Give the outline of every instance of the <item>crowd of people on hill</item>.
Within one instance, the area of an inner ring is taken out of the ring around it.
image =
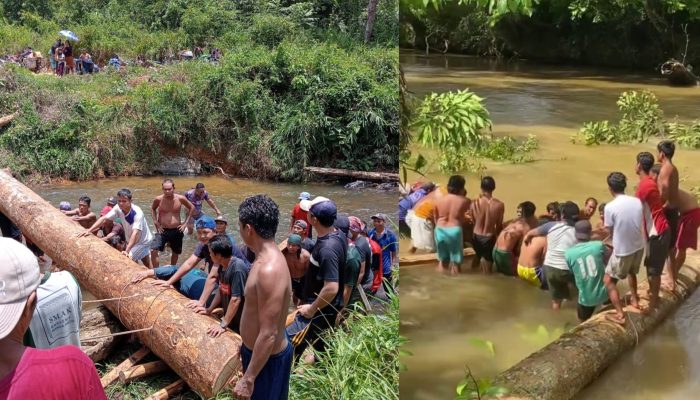
[[[280,214],[277,204],[267,195],[249,196],[238,207],[238,231],[243,242],[239,246],[228,229],[228,221],[201,182],[183,194],[176,193],[173,179],[163,179],[161,193],[151,203],[152,230],[142,209],[133,203],[130,189],[122,189],[106,202],[98,216],[91,209],[91,198],[81,196],[75,209],[66,201],[59,203],[61,213],[86,229],[78,237],[97,236],[132,260],[146,266],[131,277],[132,285],[150,277],[152,285],[174,288],[190,299],[185,306],[194,312],[216,317],[206,333],[214,339],[229,329],[241,335],[242,341],[240,352],[244,373],[233,393],[240,398],[286,398],[292,361],[303,356],[305,362],[315,362],[313,352],[304,352],[309,345],[322,352],[326,345],[322,334],[342,321],[347,310],[354,309],[363,312],[368,296],[381,296],[381,291],[393,292],[391,271],[397,262],[397,237],[388,226],[389,218],[380,212],[372,216],[372,229],[356,216],[338,213],[335,201],[303,192],[291,213],[292,220],[285,244],[275,244]],[[105,398],[94,365],[82,353],[56,346],[66,344],[78,345],[80,341],[48,343],[40,338],[27,343],[15,340],[24,336],[28,325],[33,336],[35,327],[25,321],[51,290],[39,277],[38,261],[45,257],[42,251],[7,218],[0,213],[0,226],[4,237],[0,243],[3,257],[10,253],[11,269],[2,269],[3,287],[18,288],[10,299],[0,296],[0,307],[10,307],[15,313],[0,333],[0,345],[13,355],[0,360],[0,397],[8,394],[25,398],[41,398],[50,393],[86,390],[96,393],[94,398]],[[33,385],[40,363],[52,363],[51,373],[65,363],[72,365],[66,371],[77,374],[82,387],[67,388],[73,381],[67,379],[59,385]],[[197,245],[191,256],[177,266],[185,235],[196,232]],[[69,273],[63,280],[73,279],[76,302],[65,306],[79,327],[80,288]],[[170,265],[159,266],[160,254],[170,247]],[[205,202],[215,211],[216,217],[206,215],[202,208]],[[38,349],[52,349],[40,352],[24,346],[36,344]]]
[[[464,176],[450,176],[446,193],[432,183],[418,185],[398,203],[401,228],[412,237],[411,253],[420,250],[437,253],[438,270],[459,274],[465,253],[465,242],[470,243],[473,253],[471,268],[488,274],[494,272],[517,277],[550,293],[553,309],[558,310],[564,300],[578,292],[577,313],[581,322],[590,318],[601,305],[611,303],[616,311],[607,317],[620,324],[625,324],[625,316],[617,287],[618,280],[627,279],[630,289],[630,304],[633,310],[644,313],[651,312],[658,306],[662,272],[666,271],[668,277],[667,290],[675,291],[678,272],[684,262],[688,248],[696,249],[700,219],[700,208],[694,195],[679,188],[679,171],[672,162],[676,145],[671,141],[661,141],[657,147],[657,157],[648,152],[641,152],[636,156],[634,172],[639,180],[634,196],[626,194],[629,184],[627,176],[621,172],[611,172],[605,180],[612,200],[601,204],[593,197],[586,198],[582,207],[572,201],[548,203],[545,214],[537,217],[535,204],[529,201],[518,204],[516,218],[504,222],[505,205],[494,196],[497,182],[490,176],[481,177],[479,197],[472,200],[467,197]],[[637,275],[642,264],[646,267],[649,284],[649,304],[641,306],[637,289]],[[594,226],[590,220],[598,210],[600,222]]]

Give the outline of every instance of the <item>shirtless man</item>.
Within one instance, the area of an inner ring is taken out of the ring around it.
[[[310,253],[302,247],[303,243],[302,238],[299,234],[291,234],[287,241],[287,247],[282,251],[288,266],[291,278],[293,298],[295,306],[299,306],[301,301],[304,284],[304,278],[309,265],[310,257]]]
[[[90,210],[91,199],[87,196],[82,196],[79,200],[78,208],[68,211],[60,211],[67,216],[73,216],[72,220],[77,222],[84,228],[88,228],[92,226],[97,219],[96,215]]]
[[[548,290],[548,286],[544,270],[544,261],[547,249],[547,237],[533,237],[529,244],[522,242],[520,249],[520,254],[518,261],[517,271],[520,278],[538,287],[543,290]]]
[[[671,141],[666,140],[660,142],[657,146],[658,154],[657,158],[661,164],[661,168],[657,178],[657,182],[662,201],[664,204],[664,212],[670,228],[670,250],[666,266],[673,288],[677,279],[676,272],[680,269],[680,265],[677,265],[676,254],[676,243],[677,241],[679,218],[680,220],[678,190],[679,192],[679,173],[672,161],[673,156],[675,152],[675,144]]]
[[[498,235],[503,227],[504,205],[501,201],[493,197],[493,192],[496,186],[495,181],[491,176],[482,177],[481,184],[481,195],[472,202],[470,210],[474,220],[474,227],[473,244],[475,255],[472,261],[472,269],[476,269],[481,263],[482,273],[491,273],[493,261],[493,249]],[[483,258],[485,262],[480,262]]]
[[[589,197],[584,201],[584,206],[581,210],[579,217],[579,220],[589,220],[593,215],[596,211],[598,204],[598,200],[593,197]]]
[[[216,206],[208,192],[206,191],[203,183],[197,183],[195,188],[188,190],[184,195],[194,206],[194,211],[187,227],[188,229],[188,234],[192,235],[197,224],[195,222],[205,215],[202,210],[202,204],[205,200],[209,206],[216,212],[217,216],[221,216],[222,214],[218,207]]]
[[[697,233],[700,226],[700,208],[696,196],[683,190],[678,189],[678,205],[680,214],[680,219],[678,237],[676,244],[677,251],[676,256],[675,272],[677,277],[678,271],[685,261],[687,248],[696,249],[698,237]],[[657,164],[652,167],[650,176],[654,179],[657,179],[661,168],[661,164]],[[675,282],[669,287],[675,289]]]
[[[151,246],[151,260],[154,268],[159,267],[159,252],[164,251],[166,244],[170,245],[172,251],[170,265],[176,265],[178,258],[182,251],[183,233],[192,217],[194,210],[194,206],[185,196],[175,193],[175,187],[172,179],[166,178],[162,183],[162,188],[163,194],[156,197],[153,202],[151,208],[156,234]],[[181,211],[183,207],[188,211],[185,221],[181,223]]]
[[[455,175],[450,177],[447,187],[448,194],[436,200],[433,214],[436,222],[435,232],[435,236],[438,264],[437,271],[446,271],[445,263],[449,263],[450,267],[450,271],[453,275],[459,273],[463,259],[463,230],[466,224],[466,214],[470,207],[470,200],[466,198],[465,178],[460,175]]]
[[[523,237],[529,230],[537,226],[537,220],[535,216],[536,206],[531,202],[527,201],[518,205],[517,213],[518,218],[510,222],[499,234],[496,240],[492,255],[496,269],[500,273],[510,276],[517,276],[517,271],[518,251]],[[488,269],[487,273],[492,272]]]
[[[238,381],[233,394],[240,399],[287,399],[289,380],[293,358],[293,351],[285,331],[286,313],[290,305],[291,292],[290,275],[285,259],[274,241],[279,221],[279,208],[267,195],[256,195],[245,199],[238,208],[240,235],[245,244],[256,253],[256,258],[250,270],[245,289],[245,301],[240,325],[242,342],[240,352],[244,374]]]

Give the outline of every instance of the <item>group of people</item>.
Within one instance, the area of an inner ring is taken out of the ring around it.
[[[98,216],[91,211],[91,199],[86,196],[80,197],[77,209],[64,201],[58,206],[62,213],[86,229],[78,237],[97,236],[134,261],[143,263],[146,268],[133,274],[132,285],[151,277],[153,285],[175,288],[190,299],[185,305],[196,313],[214,316],[218,319],[206,331],[214,339],[229,329],[242,336],[241,352],[244,374],[237,384],[234,393],[241,398],[286,398],[292,360],[301,357],[308,345],[323,351],[325,344],[321,334],[342,321],[346,309],[358,308],[361,312],[368,295],[391,290],[391,272],[397,261],[397,237],[386,224],[390,220],[382,213],[373,215],[371,230],[359,217],[338,213],[335,202],[327,198],[303,192],[293,210],[286,244],[275,244],[280,214],[277,204],[266,195],[251,196],[242,201],[238,208],[238,230],[243,243],[239,246],[227,230],[228,222],[201,182],[183,194],[176,193],[173,179],[163,179],[161,193],[151,204],[154,229],[153,233],[142,209],[133,203],[130,189],[121,189],[106,203]],[[23,256],[11,258],[18,264],[12,271],[2,270],[4,281],[22,289],[10,300],[19,317],[7,330],[9,337],[0,336],[0,349],[11,340],[12,358],[0,367],[0,394],[9,393],[27,398],[42,397],[41,385],[31,385],[28,374],[24,379],[17,368],[38,368],[23,356],[24,345],[12,339],[23,335],[26,328],[22,318],[34,308],[38,282],[34,275],[39,273],[36,258],[44,255],[22,248]],[[68,355],[66,363],[74,363],[84,369],[80,383],[96,391],[94,366],[76,353],[59,347],[51,353],[24,352],[44,362]],[[191,256],[177,266],[185,235],[196,232],[197,245]],[[159,266],[160,255],[167,245],[171,249],[170,265]],[[201,208],[205,202],[215,211],[216,217],[206,215]],[[315,361],[310,352],[304,358],[307,363]],[[0,296],[2,307],[9,304]],[[203,269],[196,268],[203,261]]]
[[[48,53],[51,71],[59,76],[73,73],[80,74],[90,74],[99,71],[97,65],[93,62],[92,57],[86,50],[81,50],[78,58],[74,58],[74,48],[69,40],[63,41],[59,38],[51,47]]]
[[[625,324],[625,316],[616,283],[627,278],[630,288],[630,307],[645,314],[658,307],[662,272],[666,270],[668,277],[667,290],[675,291],[678,272],[684,262],[688,247],[696,250],[700,215],[698,200],[694,195],[679,188],[678,171],[672,161],[676,148],[672,141],[661,141],[657,147],[657,157],[648,152],[640,152],[636,157],[634,171],[639,181],[634,195],[627,195],[628,179],[622,172],[611,172],[606,179],[611,198],[609,202],[601,204],[593,197],[586,199],[582,207],[572,201],[548,203],[546,214],[536,217],[536,205],[528,200],[518,205],[516,218],[504,222],[504,203],[493,196],[497,183],[489,175],[481,179],[481,194],[473,201],[466,197],[465,178],[458,175],[450,177],[445,194],[433,183],[419,185],[403,199],[399,206],[404,228],[411,233],[413,253],[419,249],[437,253],[438,269],[458,273],[464,258],[464,244],[469,241],[473,249],[472,268],[488,273],[495,271],[505,275],[515,276],[551,293],[553,310],[560,309],[563,300],[578,292],[577,314],[580,321],[589,319],[600,305],[611,303],[616,311],[607,317],[620,324]],[[640,305],[636,277],[642,264],[646,267],[649,284],[649,302],[647,306]],[[598,210],[600,222],[595,226],[589,221]]]

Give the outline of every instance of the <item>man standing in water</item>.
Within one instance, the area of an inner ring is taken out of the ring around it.
[[[73,216],[72,220],[77,222],[85,228],[88,228],[94,224],[97,219],[96,215],[90,210],[91,199],[87,196],[83,196],[79,198],[78,208],[68,211],[60,211],[67,216]]]
[[[677,271],[681,268],[677,263],[675,253],[678,231],[678,225],[680,217],[678,206],[679,176],[678,170],[672,161],[675,151],[675,144],[671,141],[666,140],[661,142],[657,145],[658,153],[658,160],[661,164],[661,168],[658,177],[657,182],[662,201],[664,204],[664,213],[668,222],[670,233],[670,241],[669,245],[670,249],[667,266],[667,270],[671,281],[671,290],[675,290],[677,275]]]
[[[293,352],[285,331],[286,313],[289,308],[291,295],[290,275],[285,260],[274,241],[279,221],[279,208],[267,195],[256,195],[245,199],[238,208],[240,235],[245,244],[255,252],[256,258],[249,273],[245,288],[245,300],[241,322],[241,336],[242,342],[240,350],[244,373],[235,386],[234,395],[243,399],[287,399]]]
[[[662,271],[669,252],[670,231],[668,223],[664,213],[662,200],[656,182],[650,175],[651,169],[654,164],[654,156],[648,152],[642,152],[637,155],[636,172],[641,179],[635,196],[642,201],[644,217],[644,229],[648,238],[646,256],[644,260],[650,287],[650,309],[653,310],[658,305]]]
[[[182,252],[182,246],[184,233],[191,218],[195,208],[185,196],[175,193],[175,187],[172,179],[167,178],[162,183],[162,189],[163,193],[155,198],[152,204],[152,216],[156,230],[156,234],[151,246],[151,259],[153,268],[159,267],[159,252],[164,251],[166,244],[170,245],[172,251],[170,265],[176,265],[179,256]],[[188,212],[185,222],[181,222],[181,211],[183,206]]]
[[[613,252],[607,264],[604,279],[611,301],[616,310],[616,315],[611,317],[612,321],[624,325],[625,318],[616,284],[618,280],[627,278],[631,291],[630,302],[632,307],[640,310],[636,275],[642,262],[644,250],[644,244],[642,227],[643,221],[643,207],[641,202],[638,198],[630,196],[624,194],[626,187],[626,178],[621,172],[612,172],[607,179],[609,190],[615,199],[605,205],[604,216],[605,227],[610,231],[612,238]]]
[[[294,304],[295,306],[299,306],[301,303],[302,294],[304,285],[304,277],[308,268],[310,259],[310,253],[306,250],[302,248],[302,237],[296,233],[289,236],[287,243],[287,247],[282,250],[282,253],[285,259],[290,272]]]
[[[217,216],[222,216],[221,212],[215,204],[207,191],[206,191],[203,183],[197,183],[194,189],[188,190],[184,195],[190,203],[194,205],[194,210],[187,226],[188,234],[192,235],[197,222],[201,217],[205,215],[202,211],[202,204],[205,200],[211,208],[215,210]]]
[[[304,210],[301,206],[301,202],[310,200],[311,196],[310,192],[301,192],[298,198],[301,201],[295,205],[291,213],[291,219],[290,232],[295,233],[293,232],[296,221],[303,221],[308,228],[304,235],[300,235],[306,239],[312,239],[312,228],[309,221],[308,214],[308,210]]]
[[[491,176],[482,177],[481,184],[481,195],[471,203],[471,210],[474,220],[474,229],[473,244],[475,255],[472,261],[472,269],[476,269],[481,265],[483,273],[491,273],[493,262],[493,251],[496,239],[503,226],[504,207],[504,203],[492,196],[496,186],[495,180]],[[508,271],[504,270],[499,272],[510,275],[513,274],[512,268]]]
[[[497,271],[503,274],[511,276],[517,275],[517,265],[519,249],[522,239],[527,232],[537,225],[537,220],[534,215],[536,208],[532,202],[527,201],[518,205],[517,212],[518,218],[509,223],[498,235],[495,244],[492,255]],[[490,273],[490,270],[485,272]]]
[[[466,214],[469,210],[470,206],[470,200],[466,198],[467,192],[465,186],[465,178],[460,175],[454,175],[449,178],[447,188],[448,194],[439,198],[435,202],[434,216],[436,223],[435,232],[435,236],[438,264],[438,271],[446,271],[446,263],[449,263],[450,269],[450,273],[454,275],[460,272],[463,259],[463,230],[466,224]]]
[[[117,192],[118,205],[114,207],[104,216],[98,219],[94,224],[79,235],[80,237],[87,236],[97,231],[104,223],[108,219],[113,221],[117,218],[121,219],[127,241],[127,245],[122,254],[126,255],[136,262],[142,261],[145,266],[151,268],[150,257],[150,244],[153,238],[143,212],[140,208],[132,203],[132,195],[129,189],[124,188]]]

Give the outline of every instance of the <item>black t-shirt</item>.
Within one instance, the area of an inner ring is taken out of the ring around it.
[[[197,257],[204,260],[205,264],[205,270],[208,274],[213,263],[210,256],[209,249],[208,245],[203,243],[199,242],[193,253]]]
[[[21,232],[18,226],[15,225],[10,219],[0,212],[0,231],[2,232],[2,236],[18,240],[21,236]]]
[[[338,282],[339,290],[331,305],[339,310],[342,305],[342,289],[345,282],[344,275],[344,268],[346,263],[347,241],[346,236],[340,232],[334,232],[322,237],[318,238],[311,254],[311,259],[305,277],[303,295],[303,299],[306,304],[312,303],[317,297],[323,287],[325,281],[329,281]],[[324,308],[331,307],[330,305]]]
[[[229,263],[228,267],[224,272],[223,268],[219,268],[219,289],[221,300],[221,305],[225,313],[232,297],[240,297],[240,302],[237,311],[233,319],[229,324],[229,327],[236,332],[240,332],[240,324],[241,316],[244,304],[244,292],[249,270],[244,261],[234,256]]]
[[[67,45],[67,46],[64,47],[64,54],[67,58],[68,57],[72,56],[72,46]]]
[[[316,241],[316,240],[309,238],[304,238],[301,247],[311,253],[315,245]]]
[[[365,269],[364,274],[361,278],[361,284],[365,285],[371,282],[370,271],[371,273],[372,260],[372,256],[371,247],[369,243],[367,238],[360,234],[355,241],[354,244],[361,256],[361,258],[365,263]]]

